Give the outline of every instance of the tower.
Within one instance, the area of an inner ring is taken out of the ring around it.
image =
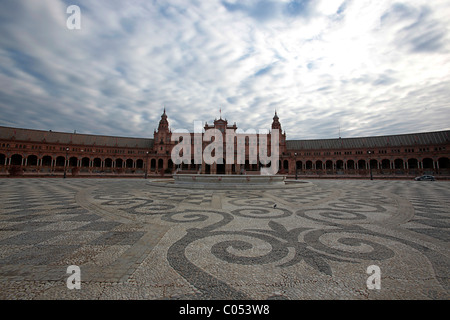
[[[279,138],[280,154],[282,154],[285,152],[286,148],[286,135],[285,131],[283,134],[281,124],[279,121],[279,118],[275,109],[275,114],[273,118],[272,127],[272,133],[274,129],[275,130],[279,130]]]
[[[157,153],[162,154],[167,154],[167,152],[171,150],[168,148],[171,143],[171,132],[169,129],[169,125],[165,108],[164,109],[162,116],[161,114],[161,119],[159,123],[157,131],[155,129],[154,135],[155,145]]]
[[[281,134],[281,125],[279,121],[279,118],[275,109],[275,114],[273,118],[272,127],[272,129],[279,129],[280,131],[280,136]]]
[[[165,132],[169,132],[169,126],[168,122],[165,107],[159,123],[158,130],[159,133],[161,131]]]

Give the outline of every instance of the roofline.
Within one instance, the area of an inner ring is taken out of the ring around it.
[[[64,132],[49,130],[35,129],[31,129],[15,127],[0,126],[0,129],[4,128],[9,129],[14,129],[30,131],[38,132],[43,133],[49,133],[49,132],[58,134],[73,135],[86,136],[90,136],[106,138],[123,138],[127,139],[144,140],[154,140],[154,138],[142,138],[132,137],[120,136],[100,135],[95,134],[77,133]]]
[[[421,132],[402,134],[383,135],[379,136],[367,136],[353,137],[343,138],[341,137],[337,138],[317,139],[302,139],[288,140],[287,138],[286,142],[295,141],[328,141],[345,140],[360,139],[381,138],[386,138],[404,136],[410,136],[426,134],[446,133],[450,133],[450,130],[440,130],[438,131]]]
[[[286,142],[299,142],[306,141],[310,142],[319,141],[330,141],[351,140],[362,139],[383,138],[412,136],[426,134],[446,133],[450,133],[450,130],[438,130],[440,131],[418,132],[416,133],[398,134],[375,136],[350,137],[346,138],[338,137],[340,138],[315,139],[297,139],[293,140],[287,139]],[[15,127],[0,126],[0,129],[4,128],[7,129],[14,129],[30,131],[45,133],[49,132],[58,134],[71,135],[86,136],[106,138],[120,138],[138,140],[145,140],[150,141],[155,139],[153,138],[142,138],[121,136],[103,135],[92,134],[63,132],[50,130],[35,129],[31,129]]]

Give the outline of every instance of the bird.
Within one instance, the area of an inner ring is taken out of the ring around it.
[[[272,207],[276,208],[277,206],[277,204],[273,204],[275,205]]]

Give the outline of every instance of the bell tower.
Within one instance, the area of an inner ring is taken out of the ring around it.
[[[281,125],[279,121],[279,118],[275,109],[275,114],[273,118],[272,127],[272,129],[279,129],[280,131],[280,135],[281,133]]]
[[[280,154],[283,154],[286,150],[286,135],[285,131],[283,134],[281,124],[279,121],[279,118],[275,109],[275,114],[273,118],[272,126],[272,131],[275,130],[279,130],[279,144],[280,150],[279,148]]]
[[[167,119],[166,111],[164,107],[163,115],[162,113],[161,119],[159,123],[158,130],[158,132],[169,132],[169,125]]]
[[[171,132],[169,129],[169,125],[165,108],[164,109],[162,116],[161,114],[161,119],[159,123],[157,131],[155,130],[154,134],[155,144],[156,150],[158,154],[166,154],[170,149],[169,147],[171,143]]]

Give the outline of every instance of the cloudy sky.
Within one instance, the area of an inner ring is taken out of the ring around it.
[[[288,139],[336,138],[340,134],[345,137],[407,133],[450,129],[450,1],[443,0],[187,0],[1,0],[0,9],[0,125],[58,131],[141,137],[152,137],[165,105],[171,128],[193,130],[193,121],[205,121],[212,123],[222,109],[222,116],[244,130],[269,128],[276,109]],[[68,5],[78,5],[81,10],[81,30],[72,30],[67,27]]]

